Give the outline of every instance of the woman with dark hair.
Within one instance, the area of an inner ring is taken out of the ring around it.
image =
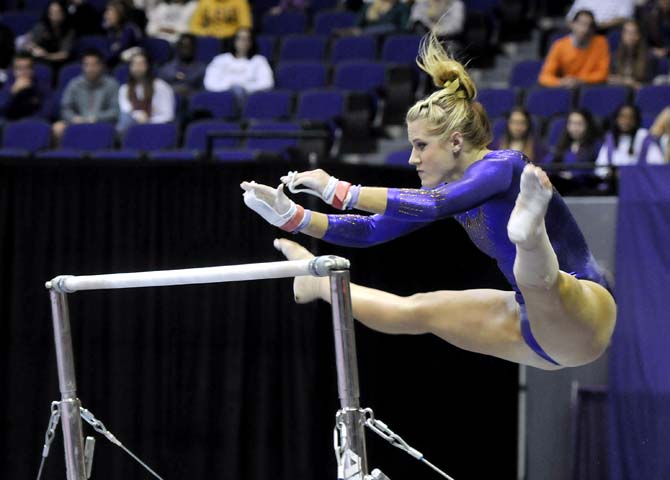
[[[621,40],[620,45],[614,53],[610,68],[609,83],[628,86],[637,89],[650,80],[652,74],[651,59],[646,43],[642,36],[639,24],[634,20],[628,20],[622,25]]]
[[[57,65],[61,64],[68,60],[71,54],[75,39],[75,32],[70,23],[69,14],[64,3],[59,0],[52,0],[48,4],[40,22],[31,30],[28,41],[24,48],[37,60],[48,62]]]
[[[506,128],[502,137],[494,142],[492,148],[497,149],[507,149],[519,151],[523,153],[532,161],[538,161],[542,159],[546,153],[546,149],[538,138],[536,138],[533,132],[532,118],[528,111],[520,107],[514,107],[508,115]]]
[[[141,51],[132,55],[129,65],[129,76],[128,83],[121,86],[119,90],[119,98],[120,116],[117,130],[122,134],[130,125],[145,123],[165,123],[174,120],[175,112],[175,102],[173,90],[165,81],[154,77],[147,55]]]
[[[651,0],[650,7],[642,11],[642,22],[643,30],[646,34],[648,44],[651,46],[651,50],[654,56],[660,58],[667,57],[670,52],[670,0]]]
[[[110,67],[114,66],[121,61],[126,61],[134,51],[133,48],[138,46],[143,36],[142,32],[136,24],[128,20],[128,6],[123,1],[117,0],[112,0],[107,5],[104,15],[103,27],[109,40],[110,52],[107,62]]]
[[[240,28],[235,35],[231,50],[216,56],[207,67],[204,79],[204,88],[209,91],[219,91],[232,90],[239,99],[243,100],[247,94],[261,90],[271,89],[274,85],[273,72],[266,58],[258,53],[255,38],[251,30],[247,28]]]
[[[641,114],[639,108],[633,104],[623,104],[616,111],[613,116],[610,130],[606,133],[604,143],[600,150],[596,161],[596,165],[618,165],[616,166],[639,164],[660,164],[665,163],[661,149],[654,137],[649,135],[647,129],[641,128]],[[596,168],[596,174],[601,177],[609,176],[609,168]]]

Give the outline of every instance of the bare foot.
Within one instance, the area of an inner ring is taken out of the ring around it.
[[[539,167],[529,164],[523,170],[520,181],[520,192],[517,198],[516,203],[507,225],[508,235],[511,241],[520,247],[526,249],[531,249],[536,246],[544,226],[544,218],[553,193],[552,185],[546,173]]]
[[[294,278],[293,288],[295,301],[301,304],[307,303],[320,298],[324,287],[323,282],[329,279],[325,277],[302,276]],[[309,251],[297,243],[286,239],[275,239],[272,245],[289,260],[297,260],[310,259],[315,257]]]

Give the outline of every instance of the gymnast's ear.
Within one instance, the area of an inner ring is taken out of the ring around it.
[[[462,134],[460,131],[456,131],[449,134],[448,141],[446,147],[451,150],[453,154],[457,154],[461,152],[463,148],[464,139]]]

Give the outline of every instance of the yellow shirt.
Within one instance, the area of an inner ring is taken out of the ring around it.
[[[239,28],[252,28],[252,18],[249,3],[245,0],[199,0],[198,6],[191,19],[190,25],[191,31],[194,35],[211,36],[222,38],[233,36]]]

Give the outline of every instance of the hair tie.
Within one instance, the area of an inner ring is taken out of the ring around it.
[[[459,98],[465,98],[465,92],[459,90],[460,86],[460,82],[458,78],[445,82],[443,86],[445,90],[447,95],[455,94]]]

